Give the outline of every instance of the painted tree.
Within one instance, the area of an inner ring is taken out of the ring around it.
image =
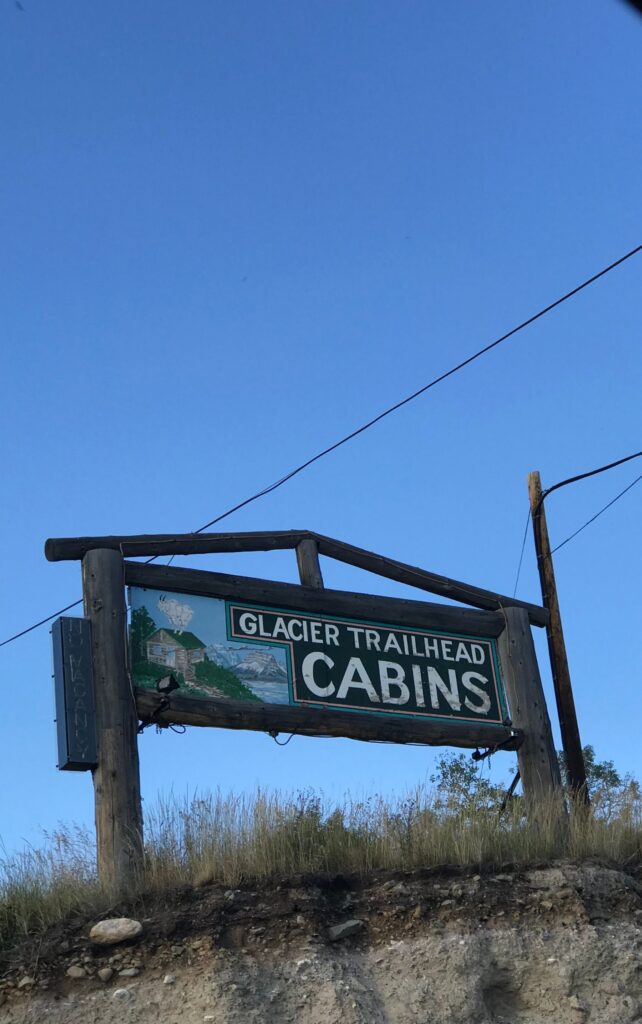
[[[158,628],[145,606],[143,606],[133,611],[131,619],[131,626],[130,630],[131,644],[132,660],[134,664],[146,660],[146,641]]]

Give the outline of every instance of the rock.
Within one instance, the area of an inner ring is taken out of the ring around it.
[[[174,985],[176,981],[176,976],[172,974],[166,974],[163,979],[163,984],[168,985]]]
[[[181,956],[185,951],[185,947],[181,945],[171,945],[171,951],[174,956]]]
[[[143,928],[141,922],[127,918],[114,918],[101,921],[92,927],[89,936],[91,942],[97,945],[109,946],[136,939],[142,934]]]
[[[112,978],[115,972],[113,968],[109,967],[102,967],[97,973],[100,980],[106,983]]]
[[[29,975],[25,975],[18,983],[17,988],[21,990],[31,987],[35,984],[35,979]]]
[[[328,929],[328,937],[330,942],[338,941],[355,934],[361,931],[364,925],[363,920],[351,919],[340,924],[333,926]]]
[[[118,972],[119,977],[136,977],[140,973],[140,969],[137,967],[129,967],[123,969]]]
[[[119,1001],[126,1002],[132,999],[132,993],[127,989],[120,988],[114,990],[112,997],[114,1000]]]
[[[67,977],[74,979],[82,979],[87,977],[87,973],[85,968],[79,965],[72,965],[67,969],[66,973]]]

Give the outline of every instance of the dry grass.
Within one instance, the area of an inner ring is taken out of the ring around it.
[[[265,791],[248,798],[215,794],[186,799],[164,798],[146,817],[146,865],[140,891],[161,892],[180,886],[216,881],[229,885],[296,874],[368,872],[378,869],[403,869],[449,863],[479,867],[510,863],[523,865],[565,857],[579,861],[590,857],[624,866],[642,855],[642,805],[637,789],[622,789],[593,805],[591,813],[572,813],[566,827],[560,828],[559,804],[541,808],[527,821],[522,800],[513,800],[500,819],[495,805],[484,794],[420,789],[395,801],[376,796],[361,802],[347,798],[340,807],[327,805],[320,797],[307,793],[290,796]],[[43,846],[0,860],[0,945],[6,947],[69,917],[97,914],[109,907],[109,895],[100,889],[95,876],[93,838],[83,830],[63,829],[46,837]]]

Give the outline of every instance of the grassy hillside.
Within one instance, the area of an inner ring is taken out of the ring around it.
[[[261,792],[252,797],[206,795],[190,800],[172,797],[145,811],[145,866],[139,892],[151,894],[218,880],[228,886],[297,874],[367,873],[379,869],[401,870],[447,864],[470,866],[525,865],[566,858],[578,861],[593,858],[630,869],[642,863],[642,802],[636,786],[629,783],[595,792],[591,809],[570,812],[566,827],[560,828],[559,802],[542,807],[528,819],[521,799],[513,799],[501,817],[498,813],[498,790],[479,778],[471,787],[461,786],[455,758],[446,764],[456,770],[449,784],[443,774],[433,790],[419,789],[396,800],[375,796],[361,802],[347,798],[340,806],[330,806],[320,796],[305,793],[292,796]],[[96,878],[93,834],[73,828],[61,828],[38,848],[27,847],[22,853],[0,859],[0,947],[6,948],[72,915],[94,915],[113,905],[113,895],[101,890]]]

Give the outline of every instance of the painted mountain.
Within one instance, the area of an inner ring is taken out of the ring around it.
[[[239,644],[232,647],[218,642],[207,646],[207,654],[210,660],[232,671],[241,679],[254,679],[265,682],[280,682],[287,683],[287,674],[285,670],[276,659],[272,652],[259,649],[253,645],[243,645]]]
[[[256,650],[247,653],[234,669],[235,674],[243,681],[252,680],[259,682],[274,682],[287,684],[288,678],[284,669],[280,666],[271,652]]]

